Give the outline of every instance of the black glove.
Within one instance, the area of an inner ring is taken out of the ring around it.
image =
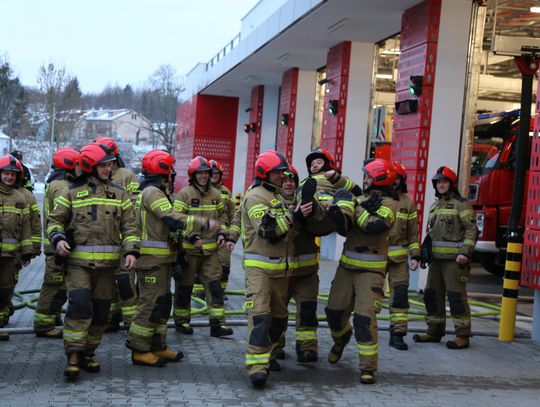
[[[430,235],[428,234],[425,238],[422,244],[421,249],[421,264],[423,268],[424,268],[426,264],[430,264],[432,261],[432,240]]]
[[[269,228],[273,228],[277,226],[277,222],[275,218],[269,213],[268,212],[262,217],[261,221],[262,225]]]
[[[360,205],[366,209],[370,214],[375,214],[382,204],[383,199],[382,196],[376,193],[371,193],[368,199],[361,202]]]

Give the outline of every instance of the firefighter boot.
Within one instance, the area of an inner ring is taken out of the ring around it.
[[[301,188],[301,205],[303,205],[309,203],[313,201],[317,186],[317,181],[309,176],[304,183]]]
[[[374,373],[375,372],[362,370],[361,373],[360,378],[360,382],[363,384],[374,384],[375,382],[375,378]]]
[[[300,363],[310,363],[317,362],[318,360],[318,353],[312,350],[305,350],[298,353],[297,354],[297,361]]]
[[[458,336],[453,340],[449,340],[446,344],[447,348],[452,349],[464,349],[469,347],[469,338],[467,337]]]
[[[210,336],[213,337],[218,337],[229,336],[233,334],[233,330],[225,325],[221,325],[220,320],[216,318],[212,318],[211,320],[210,318]]]
[[[189,323],[183,323],[176,326],[176,331],[183,334],[188,335],[192,335],[194,331],[193,330],[193,329]]]
[[[67,356],[67,363],[64,371],[64,375],[68,380],[77,378],[79,375],[79,370],[80,356],[78,352],[70,352]]]
[[[390,334],[389,346],[393,347],[398,350],[408,350],[408,346],[404,341],[404,334]]]
[[[167,349],[156,351],[152,351],[153,354],[164,359],[168,362],[176,362],[183,358],[184,356],[183,352],[179,351],[174,351],[169,348],[165,348]]]
[[[273,359],[272,358],[269,362],[269,370],[272,371],[281,371],[281,366],[277,360]]]
[[[160,367],[164,366],[167,361],[165,358],[158,356],[151,352],[146,352],[142,353],[136,352],[132,352],[132,361],[134,365],[153,367]]]
[[[413,340],[418,343],[424,343],[429,342],[438,343],[441,341],[441,337],[429,334],[425,334],[419,335],[421,334],[416,334],[413,336]]]
[[[339,344],[335,343],[332,347],[328,355],[328,362],[332,364],[336,363],[341,359],[344,349],[348,343],[352,335],[352,328],[344,334],[339,338]]]
[[[0,341],[9,341],[9,333],[7,332],[0,332]]]
[[[63,335],[62,331],[56,328],[54,328],[44,332],[36,332],[36,337],[52,339],[62,339]]]
[[[266,372],[256,372],[248,376],[249,377],[251,382],[255,387],[263,387],[266,383],[268,377],[268,373]]]
[[[275,358],[280,360],[284,360],[286,358],[286,354],[283,348],[280,348],[276,350],[275,354]]]
[[[100,371],[100,365],[98,361],[96,359],[93,353],[91,354],[85,354],[81,353],[79,356],[79,367],[82,367],[85,371],[89,372],[96,373]]]

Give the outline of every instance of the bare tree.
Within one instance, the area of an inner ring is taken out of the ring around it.
[[[0,125],[7,123],[8,131],[11,134],[14,123],[18,123],[24,111],[24,106],[23,102],[24,94],[24,89],[18,78],[13,76],[13,71],[6,57],[0,57]]]

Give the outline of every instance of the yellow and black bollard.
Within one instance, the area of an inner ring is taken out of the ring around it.
[[[501,341],[513,341],[515,332],[515,324],[521,271],[523,247],[523,238],[521,234],[516,234],[513,236],[511,235],[508,240],[503,289],[503,293],[501,305],[501,310],[498,339]]]
[[[238,209],[240,205],[241,201],[242,194],[240,193],[236,193],[235,202],[235,209]]]

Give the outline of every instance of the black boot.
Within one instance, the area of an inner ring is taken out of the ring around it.
[[[272,359],[269,363],[269,370],[272,371],[281,371],[281,365],[276,360]]]
[[[408,350],[408,346],[404,341],[404,334],[390,334],[389,346],[393,347],[398,350]]]
[[[210,336],[213,337],[220,337],[233,335],[233,330],[225,325],[221,325],[219,319],[214,319],[214,318],[210,320]]]
[[[306,350],[299,352],[297,355],[297,361],[300,363],[313,363],[318,361],[318,355],[316,351],[310,350]]]
[[[187,335],[192,335],[194,331],[193,330],[193,329],[189,323],[183,323],[175,326],[175,328],[177,332]]]
[[[266,372],[257,372],[250,375],[249,376],[251,383],[256,387],[263,387],[266,383],[268,377],[268,373]]]

